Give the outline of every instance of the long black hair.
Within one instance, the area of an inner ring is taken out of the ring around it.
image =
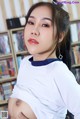
[[[54,3],[46,2],[39,2],[35,4],[32,5],[27,14],[26,19],[26,25],[28,20],[28,19],[33,10],[38,7],[42,6],[46,6],[51,9],[52,15],[53,27],[54,29],[54,23],[56,24],[57,32],[56,37],[57,37],[56,52],[57,57],[59,57],[60,53],[63,57],[63,59],[62,59],[64,63],[68,66],[69,70],[71,68],[71,64],[70,53],[70,43],[69,34],[70,36],[69,31],[69,22],[70,24],[69,19],[69,15],[66,11],[62,9],[62,4],[56,4],[55,5],[55,1],[57,3],[57,1],[56,0],[52,2]],[[59,42],[60,34],[61,33],[64,32],[65,34],[65,36],[63,40],[61,41],[63,42]]]

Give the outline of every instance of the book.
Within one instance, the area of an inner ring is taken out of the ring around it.
[[[7,76],[10,77],[9,73],[8,64],[7,66],[7,61],[5,60],[0,60],[0,78],[2,78],[6,76],[7,78]]]
[[[1,83],[0,86],[0,94],[3,94],[3,89]]]
[[[15,76],[15,66],[14,62],[12,58],[9,58],[5,60],[0,60],[0,77],[1,81],[3,79],[9,78],[13,76]]]
[[[9,73],[10,76],[15,76],[15,67],[14,62],[12,58],[8,58],[10,59],[7,59],[7,61]]]
[[[80,64],[80,46],[78,45],[77,45],[73,47],[74,58],[75,60],[75,64]]]
[[[75,68],[75,72],[77,72],[75,74],[76,80],[80,85],[80,68]]]
[[[71,48],[70,57],[71,55],[71,65],[74,65],[76,63],[75,60],[74,52]]]
[[[77,2],[71,1],[72,4],[69,5],[71,6],[71,11],[70,11],[72,15],[72,19],[76,20],[75,19],[78,19],[78,12],[77,12],[77,6],[76,3],[79,4],[79,2],[75,0]],[[72,11],[72,12],[71,11]]]
[[[18,32],[14,32],[12,36],[13,37],[13,41],[15,49],[15,52],[19,52],[22,51],[27,50],[26,46],[24,42],[23,31],[16,31]]]
[[[80,22],[78,23],[77,23],[78,35],[78,41],[80,41]]]
[[[12,81],[11,83],[12,89],[12,91],[16,83],[16,81]]]
[[[11,93],[5,95],[5,100],[8,100],[11,94]]]
[[[2,86],[4,92],[4,96],[5,100],[8,99],[12,92],[12,86],[10,82],[6,82],[8,83],[3,83]]]
[[[18,70],[20,68],[20,64],[22,60],[25,56],[23,55],[19,56],[17,56],[17,58]]]
[[[13,41],[15,52],[18,52],[18,42],[16,37],[16,33],[14,33],[12,34],[13,40]]]
[[[4,95],[0,93],[0,101],[4,100]]]
[[[17,30],[16,35],[18,46],[18,51],[22,51],[26,50],[26,46],[24,42],[23,31],[18,31]]]
[[[4,100],[4,93],[1,83],[0,86],[0,100]]]
[[[9,54],[11,51],[9,42],[9,38],[7,34],[2,34],[4,35],[0,35],[0,54]]]
[[[77,25],[78,24],[74,23],[70,25],[70,29],[71,39],[72,43],[74,43],[78,41],[78,32]]]
[[[6,105],[2,106],[0,106],[0,112],[1,114],[1,111],[7,111],[8,110],[8,106]],[[0,119],[2,119],[1,117]],[[1,116],[2,115],[0,115],[0,116]]]

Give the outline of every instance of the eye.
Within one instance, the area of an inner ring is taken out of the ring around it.
[[[49,27],[49,25],[47,24],[42,24],[43,27]]]
[[[32,25],[34,25],[34,22],[30,21],[28,21],[27,24]]]

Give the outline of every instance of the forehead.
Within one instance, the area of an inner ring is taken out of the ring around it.
[[[30,16],[34,16],[40,18],[47,17],[52,18],[52,14],[51,9],[47,6],[40,6],[36,8],[32,11],[32,12]]]

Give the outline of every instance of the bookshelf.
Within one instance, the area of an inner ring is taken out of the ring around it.
[[[74,20],[76,21],[72,21],[70,25],[71,41],[71,46],[72,50],[71,53],[72,67],[72,71],[74,74],[78,83],[80,84],[80,20]]]
[[[18,72],[18,71],[20,64],[20,63],[23,58],[24,57],[29,54],[25,45],[23,35],[24,27],[19,28],[13,29],[12,29],[5,32],[0,33],[0,47],[1,48],[0,51],[0,111],[1,109],[3,110],[5,109],[6,111],[7,106],[7,102],[9,97],[11,94],[13,88],[15,84]],[[4,65],[5,73],[3,71],[2,65],[3,67]],[[2,43],[1,41],[5,41]],[[5,39],[5,35],[6,37],[6,39]],[[5,42],[6,42],[6,43],[5,45]],[[5,50],[4,48],[5,46]],[[6,41],[5,40],[8,40]]]
[[[80,41],[77,41],[71,44],[72,46],[73,47],[77,45],[80,45]]]
[[[80,68],[80,64],[75,64],[71,66],[73,67],[71,68]]]
[[[15,81],[17,76],[13,76],[13,77],[6,78],[4,79],[0,79],[0,84],[12,81]]]
[[[16,74],[17,70],[14,56],[13,46],[12,48],[12,43],[9,31],[5,31],[7,32],[0,32],[0,110],[3,109],[1,110],[7,109],[7,101],[10,95],[13,88],[13,86],[15,83],[16,78],[17,76],[17,72]]]
[[[20,65],[21,60],[27,55],[29,54],[25,45],[23,35],[24,27],[20,27],[22,28],[18,28],[10,30],[10,34],[12,41],[13,46],[11,47],[13,47],[15,60],[17,72],[18,74],[18,70]]]
[[[8,100],[2,100],[1,102],[0,100],[0,105],[3,105],[8,104]]]

